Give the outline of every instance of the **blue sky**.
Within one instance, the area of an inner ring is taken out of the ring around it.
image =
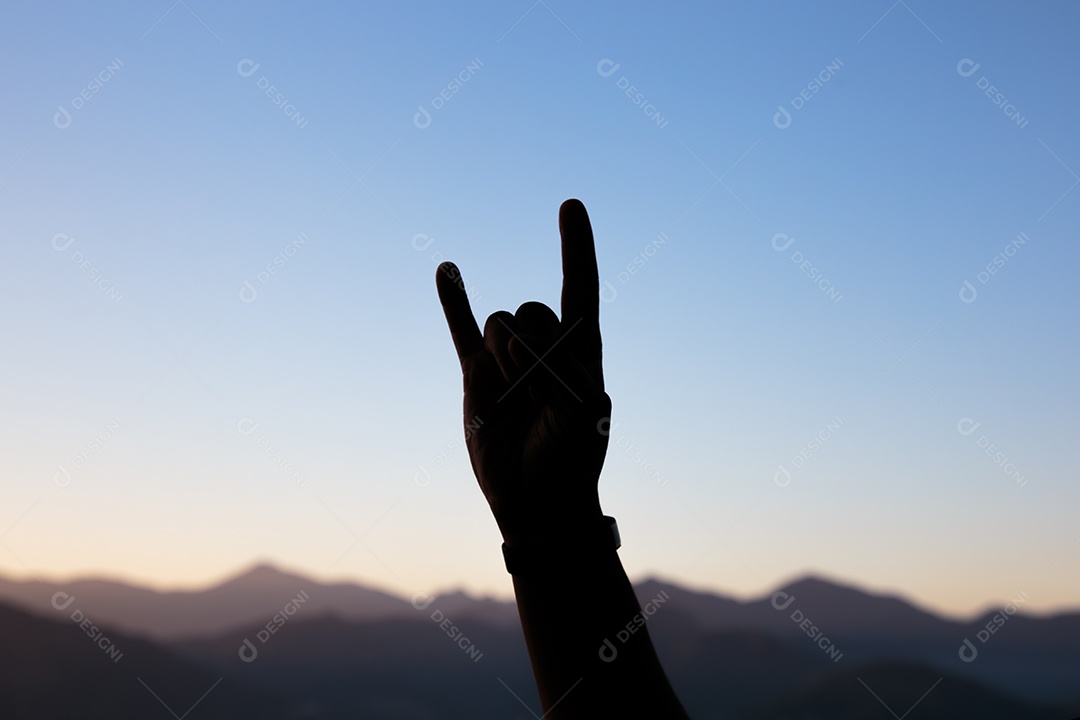
[[[559,306],[558,204],[579,196],[591,213],[605,294],[601,312],[606,371],[616,425],[600,490],[606,511],[620,519],[627,571],[746,596],[807,572],[904,594],[936,609],[964,614],[1025,592],[1034,611],[1076,606],[1080,560],[1080,498],[1073,438],[1078,423],[1076,243],[1080,203],[1074,32],[1080,9],[1069,3],[702,3],[677,6],[417,2],[350,6],[169,1],[137,5],[7,5],[0,13],[0,53],[8,70],[0,122],[0,210],[2,214],[5,442],[0,508],[0,573],[22,577],[103,574],[169,587],[203,584],[263,558],[321,577],[354,578],[404,593],[456,586],[510,596],[496,528],[472,476],[461,436],[459,371],[433,286],[436,263],[452,258],[462,270],[478,317],[534,299]]]

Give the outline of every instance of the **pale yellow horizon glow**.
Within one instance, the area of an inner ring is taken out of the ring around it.
[[[430,587],[414,587],[380,578],[366,578],[354,572],[332,572],[321,578],[312,570],[266,557],[256,557],[229,570],[201,571],[194,567],[154,577],[116,569],[94,569],[73,566],[45,571],[30,571],[15,568],[8,564],[0,564],[0,579],[17,582],[40,581],[59,585],[88,580],[111,581],[163,593],[205,591],[246,573],[256,566],[268,565],[285,574],[298,576],[331,584],[356,584],[408,600],[414,592],[421,591],[436,595],[460,591],[478,598],[492,598],[504,601],[514,601],[512,585],[507,577],[502,585],[497,582],[442,582]],[[838,574],[811,569],[783,574],[764,588],[746,584],[736,588],[725,587],[721,584],[678,578],[662,572],[627,568],[632,583],[654,580],[699,593],[707,593],[743,602],[758,600],[798,580],[813,577],[872,595],[898,598],[920,609],[948,620],[962,622],[972,620],[1009,602],[1012,598],[989,598],[981,603],[972,603],[944,593],[916,594],[894,584],[861,582],[845,579]],[[1080,602],[1045,598],[1026,600],[1020,613],[1035,617],[1080,612]]]

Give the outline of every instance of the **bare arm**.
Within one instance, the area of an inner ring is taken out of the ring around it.
[[[463,371],[466,434],[472,466],[514,561],[514,586],[524,633],[545,714],[554,719],[651,712],[662,718],[686,718],[658,660],[645,627],[635,621],[642,610],[612,545],[599,502],[598,481],[606,453],[611,400],[604,391],[599,320],[599,283],[592,229],[583,204],[568,199],[559,210],[563,263],[562,319],[542,303],[528,302],[512,314],[502,311],[489,316],[482,335],[472,313],[459,271],[452,263],[440,264],[435,281]],[[629,626],[635,629],[623,643],[617,634]]]

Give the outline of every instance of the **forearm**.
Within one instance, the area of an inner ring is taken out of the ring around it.
[[[649,637],[640,606],[616,552],[610,550],[602,553],[557,551],[557,556],[515,574],[514,584],[519,612],[544,711],[552,719],[634,716],[647,712],[658,718],[687,718],[686,714],[668,682]]]

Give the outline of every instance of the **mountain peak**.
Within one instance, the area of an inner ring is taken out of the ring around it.
[[[245,570],[229,577],[215,587],[242,585],[276,586],[283,584],[295,585],[299,582],[305,584],[315,583],[315,581],[303,575],[283,570],[278,566],[267,561],[259,561]]]
[[[831,593],[842,592],[856,592],[862,594],[870,594],[867,590],[852,584],[846,583],[814,573],[809,573],[797,577],[792,580],[780,585],[777,589],[792,593],[801,592],[805,594],[827,592]]]
[[[271,576],[277,576],[285,574],[278,566],[268,561],[259,561],[251,566],[247,571],[240,574],[251,576],[258,576],[262,575]]]

